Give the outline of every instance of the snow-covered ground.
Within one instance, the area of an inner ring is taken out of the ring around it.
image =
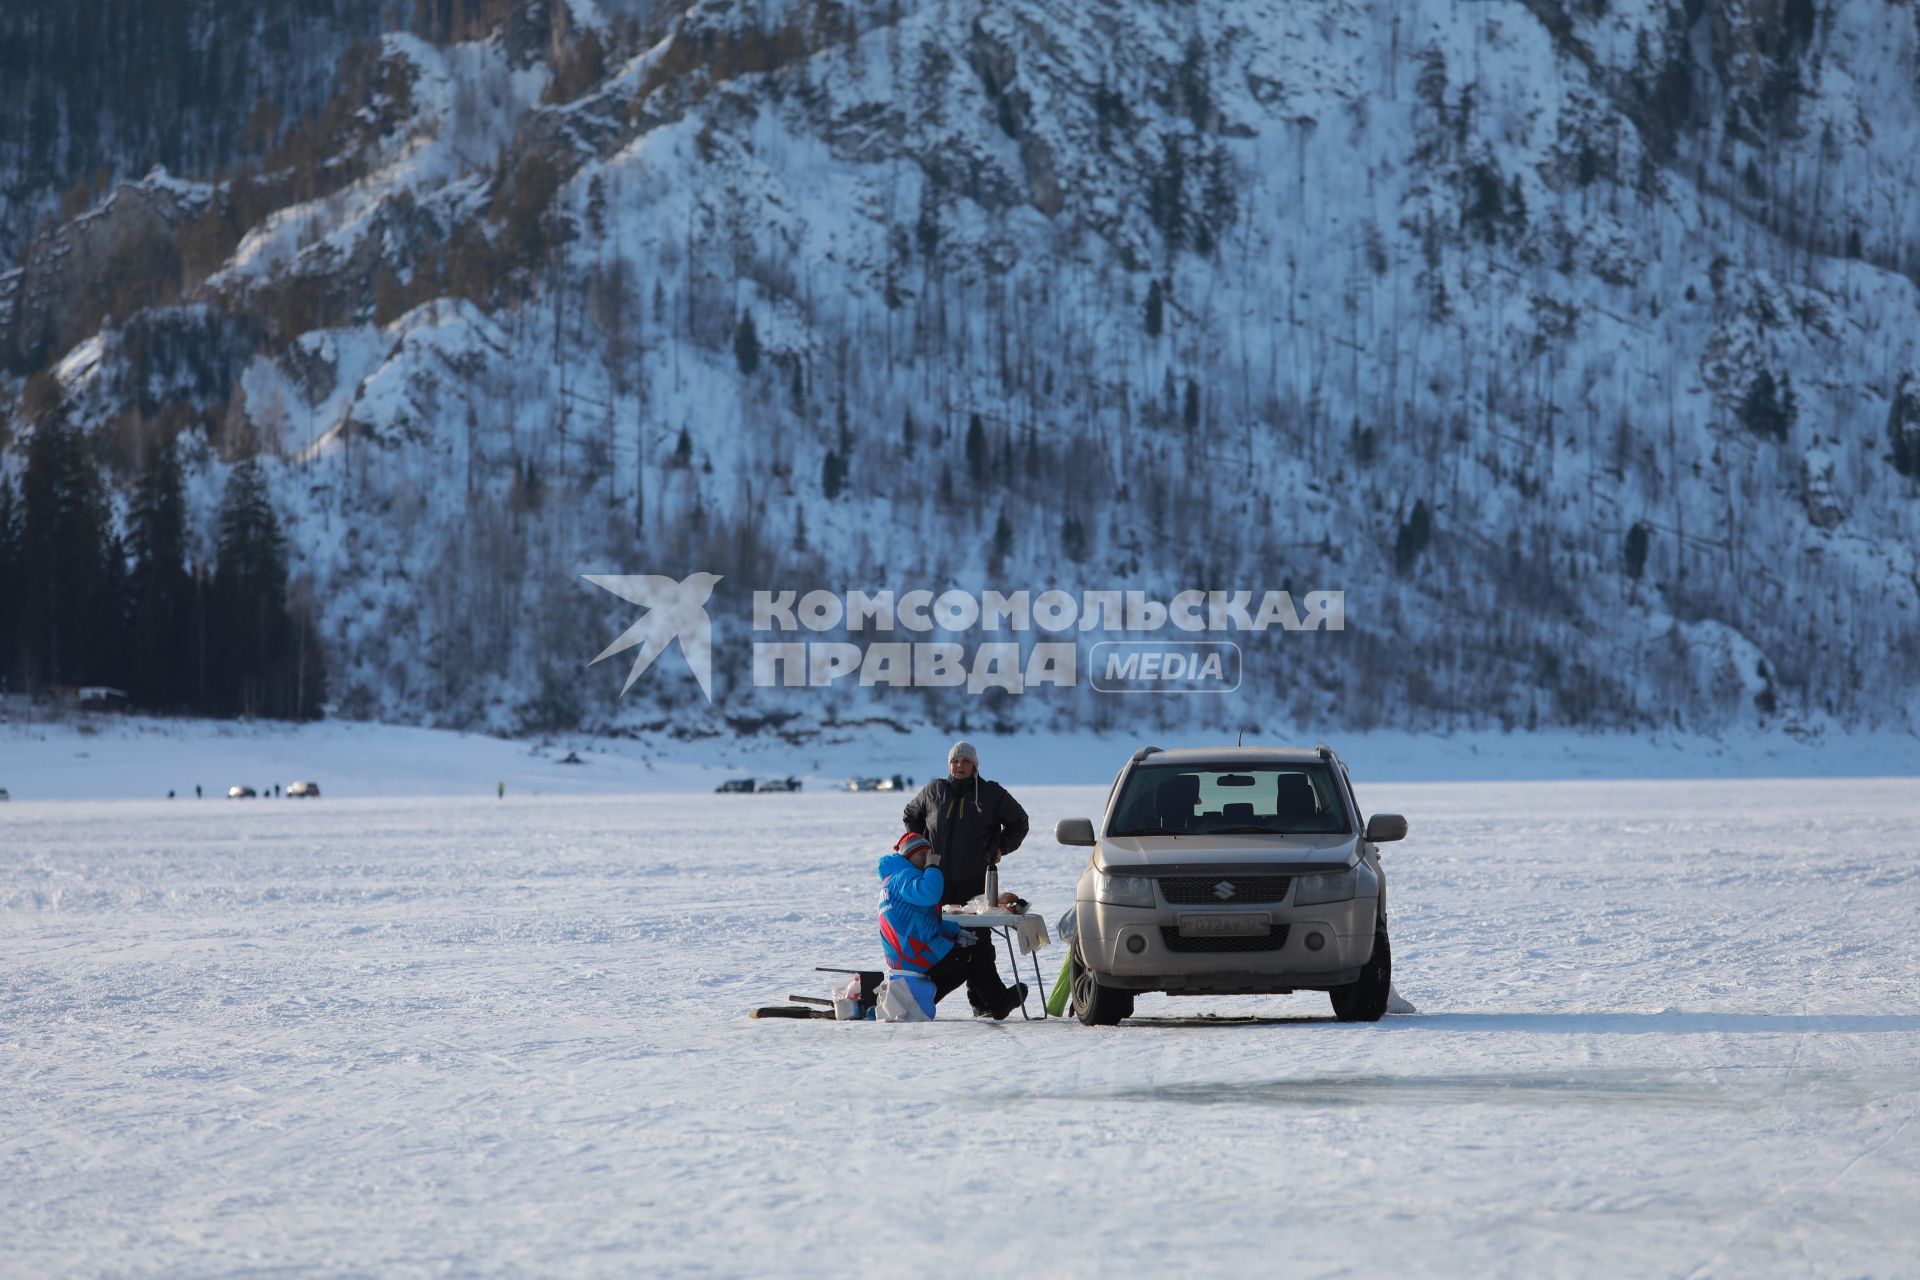
[[[1388,851],[1398,984],[1421,1012],[1368,1027],[1330,1023],[1323,996],[1142,1002],[1140,1021],[1096,1031],[1068,1022],[910,1026],[748,1021],[748,1007],[824,988],[812,965],[872,963],[873,858],[896,832],[897,800],[875,795],[351,798],[309,804],[21,801],[0,808],[0,1196],[7,1274],[900,1274],[1895,1275],[1920,1257],[1920,1040],[1912,780],[1367,784],[1363,805],[1407,812],[1413,835]],[[1007,880],[1052,915],[1064,906],[1082,856],[1039,836],[1007,863]],[[1099,806],[1098,787],[1020,789],[1038,830]],[[1271,1021],[1208,1026],[1166,1020],[1205,1013],[1261,1014]]]
[[[661,737],[608,738],[582,734],[523,741],[442,730],[340,721],[309,724],[161,719],[113,715],[65,715],[50,721],[18,709],[0,720],[0,784],[15,800],[124,800],[191,796],[197,784],[210,799],[241,783],[263,793],[298,779],[318,781],[326,797],[491,796],[502,782],[510,795],[614,795],[709,790],[724,778],[795,776],[810,790],[836,787],[850,777],[899,774],[920,781],[942,768],[950,739],[963,732],[982,749],[985,775],[1014,784],[1106,784],[1132,751],[1142,744],[1201,745],[1209,739],[1087,731],[1010,733],[824,727],[813,741],[793,744],[773,735],[684,741]],[[1894,732],[1793,736],[1783,733],[1625,735],[1571,732],[1350,733],[1274,726],[1257,740],[1278,745],[1333,744],[1361,779],[1407,781],[1920,776],[1920,735]]]

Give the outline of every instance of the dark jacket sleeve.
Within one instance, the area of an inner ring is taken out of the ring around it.
[[[926,817],[930,801],[929,793],[934,784],[930,782],[924,786],[914,798],[908,802],[903,811],[903,823],[906,830],[924,835],[928,832]]]
[[[996,817],[1001,826],[1000,849],[1001,853],[1009,853],[1019,848],[1029,831],[1029,817],[1023,808],[1004,787],[1000,787],[996,805]]]

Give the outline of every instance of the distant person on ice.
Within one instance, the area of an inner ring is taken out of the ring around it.
[[[885,895],[878,915],[891,989],[881,1005],[898,1003],[890,1020],[933,1019],[935,1003],[965,983],[975,1016],[1002,1019],[1019,1006],[1027,990],[1023,983],[1007,989],[998,972],[991,940],[943,919],[940,912],[945,880],[940,857],[926,836],[908,831],[880,861],[877,868]],[[905,1003],[909,1000],[917,1005],[918,1019]]]
[[[984,892],[987,868],[1021,845],[1029,829],[1028,815],[1002,786],[979,776],[979,753],[971,741],[959,740],[948,751],[949,776],[930,781],[903,809],[903,824],[909,832],[925,835],[939,859],[944,881],[940,903],[963,904]],[[976,995],[971,983],[968,988],[975,1014],[992,1014],[996,1004]],[[992,943],[986,930],[973,931],[974,940],[991,967]],[[1005,989],[996,973],[987,994]],[[1013,900],[1014,895],[1002,893],[1002,904]]]

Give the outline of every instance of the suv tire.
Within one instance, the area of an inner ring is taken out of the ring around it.
[[[1391,988],[1391,950],[1386,922],[1381,918],[1376,924],[1373,953],[1355,982],[1328,991],[1336,1019],[1343,1022],[1376,1022],[1385,1014]]]
[[[1104,986],[1099,983],[1093,972],[1081,963],[1077,941],[1068,959],[1071,969],[1070,1002],[1072,1011],[1083,1024],[1089,1026],[1110,1026],[1133,1014],[1135,993]]]

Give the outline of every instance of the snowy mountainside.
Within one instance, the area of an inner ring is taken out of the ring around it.
[[[119,188],[114,203],[181,202],[172,226],[202,228],[173,280],[48,357],[68,406],[126,476],[156,430],[181,431],[203,531],[229,465],[256,450],[268,463],[295,565],[318,601],[341,713],[463,727],[813,732],[826,720],[1219,724],[1208,700],[1104,698],[1086,689],[956,703],[948,691],[753,688],[744,630],[752,588],[1344,589],[1349,628],[1252,649],[1234,724],[1913,726],[1920,686],[1920,464],[1903,469],[1903,432],[1920,433],[1920,213],[1910,199],[1920,122],[1914,9],[1785,3],[1455,4],[727,4],[679,7],[574,4],[537,57],[504,30],[466,42],[387,34],[326,138],[339,176],[259,212],[263,178],[151,179]],[[719,572],[714,708],[672,659],[618,702],[623,663],[581,669],[631,618],[579,573],[684,573]],[[0,287],[0,336],[11,351],[95,270],[70,250],[99,210],[39,236]]]

